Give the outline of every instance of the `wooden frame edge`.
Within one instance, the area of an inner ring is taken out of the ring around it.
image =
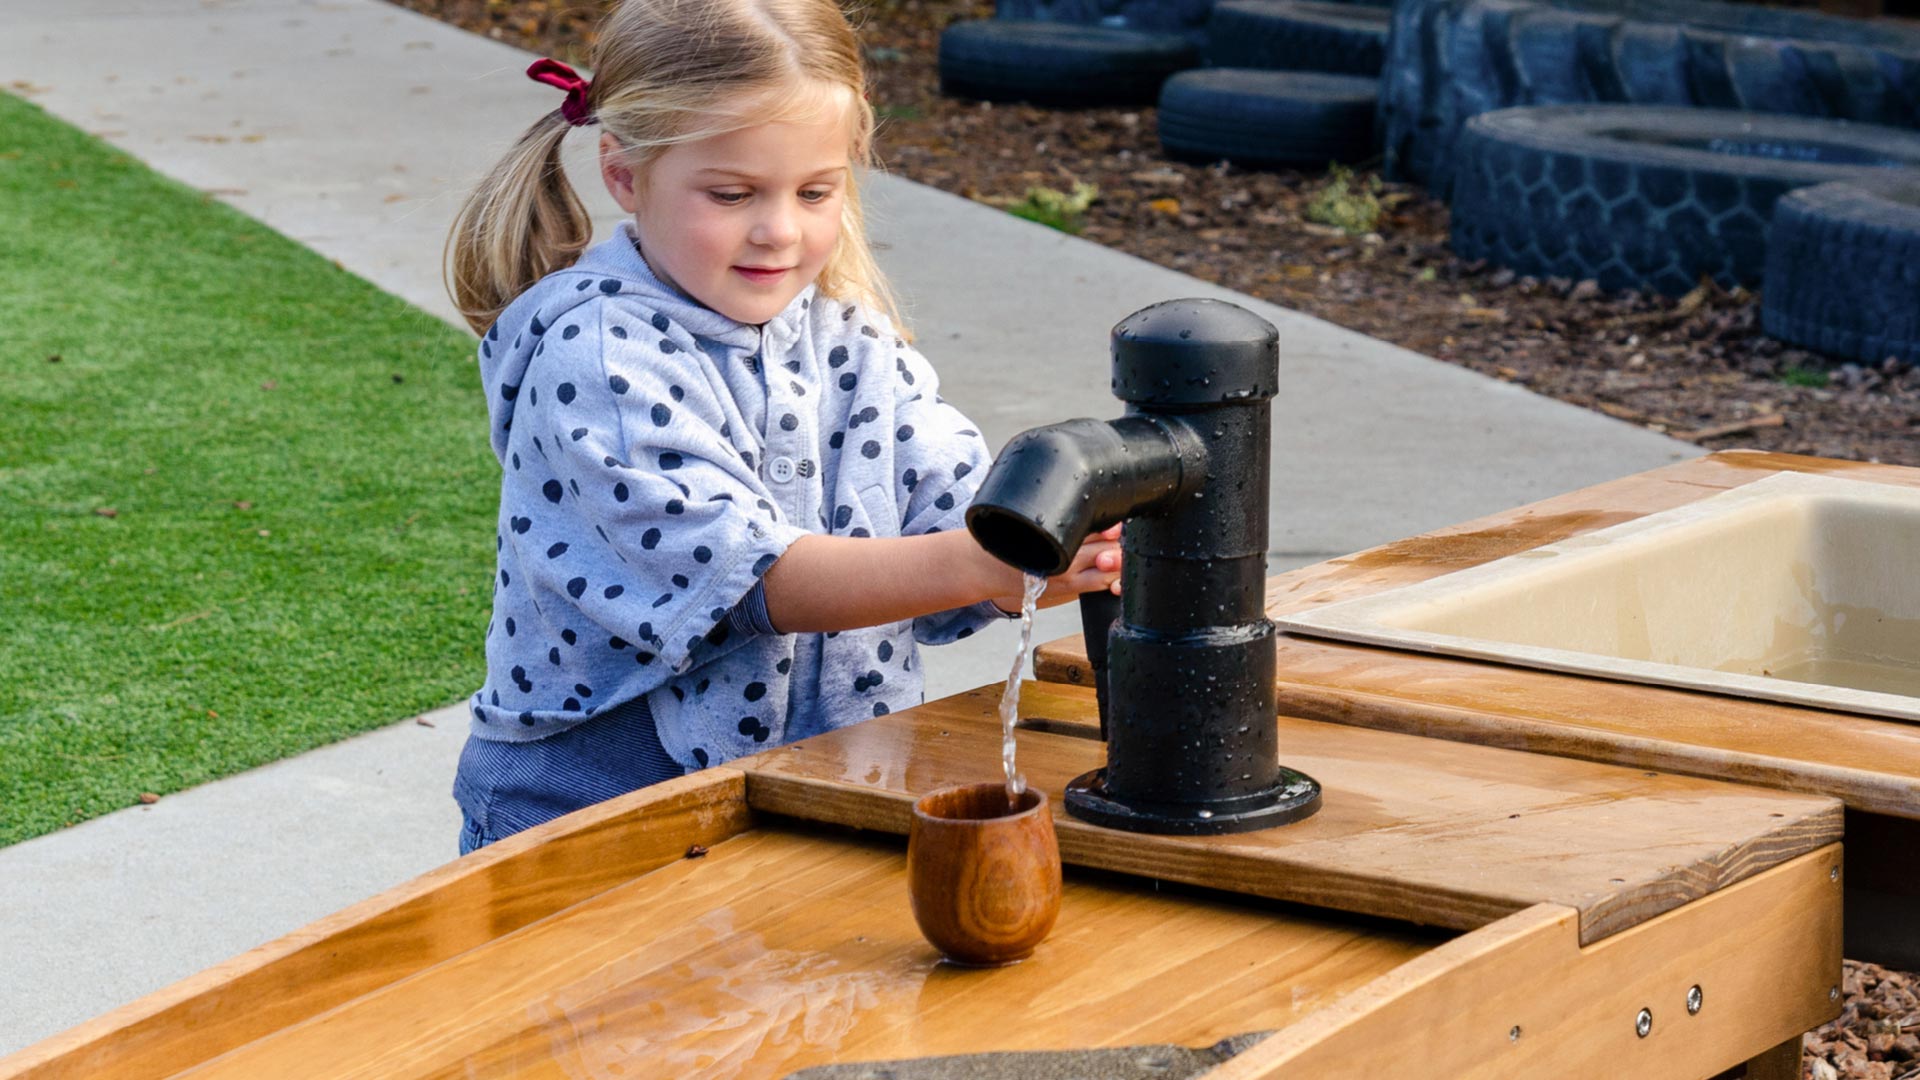
[[[752,826],[743,773],[719,767],[630,793],[514,835],[1,1059],[0,1080],[168,1076],[493,939],[685,855],[690,846],[715,844]]]
[[[1628,1075],[1647,1080],[1696,1080],[1763,1055],[1836,1014],[1841,962],[1841,846],[1835,843],[1715,892],[1588,947],[1578,945],[1578,912],[1558,904],[1538,904],[1448,942],[1350,994],[1204,1075],[1206,1080],[1276,1080],[1334,1075],[1393,1075],[1414,1061],[1421,1076],[1491,1078]],[[1642,1008],[1649,1013],[1650,1031],[1642,1037],[1635,1026]],[[1697,1015],[1686,1004],[1692,987],[1703,991]]]
[[[1900,817],[1912,814],[1910,794],[1869,774],[1838,766],[1790,762],[1751,753],[1707,747],[1526,716],[1503,716],[1454,705],[1438,705],[1363,691],[1336,689],[1280,680],[1275,683],[1280,714],[1318,721],[1450,740],[1753,785],[1803,794],[1828,795],[1841,799],[1850,808]]]

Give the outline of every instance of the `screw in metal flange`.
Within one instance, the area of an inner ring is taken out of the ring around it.
[[[1643,1007],[1636,1016],[1635,1029],[1638,1036],[1644,1039],[1651,1033],[1653,1020],[1650,1009]]]
[[[1689,1015],[1698,1015],[1703,1005],[1703,993],[1700,986],[1694,985],[1688,991],[1686,997],[1686,1007]]]

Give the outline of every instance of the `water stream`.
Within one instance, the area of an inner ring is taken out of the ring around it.
[[[1003,731],[1002,762],[1010,812],[1026,789],[1025,777],[1016,771],[1015,725],[1018,719],[1018,705],[1023,675],[1031,649],[1033,622],[1037,601],[1047,586],[1047,577],[1026,573],[1021,614],[1021,632],[1019,644],[999,707]]]

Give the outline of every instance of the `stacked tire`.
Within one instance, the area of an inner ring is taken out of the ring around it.
[[[1368,5],[1318,2],[1314,0],[1222,0],[1214,6],[1207,28],[1204,56],[1207,66],[1314,72],[1377,77],[1383,64],[1391,18],[1389,10]]]
[[[1828,354],[1875,365],[1889,358],[1920,365],[1920,173],[1852,179],[1801,189],[1782,198],[1775,207],[1763,294],[1762,325],[1768,335]]]
[[[1453,149],[1457,161],[1452,212],[1452,247],[1464,259],[1483,259],[1525,274],[1595,280],[1602,289],[1649,288],[1675,296],[1694,288],[1704,276],[1724,286],[1758,287],[1765,276],[1775,202],[1795,189],[1841,179],[1871,181],[1901,168],[1920,170],[1920,132],[1810,118],[1693,109],[1590,105],[1517,108],[1485,113],[1469,119]]]
[[[1480,113],[1523,105],[1617,103],[1739,110],[1834,118],[1899,127],[1920,127],[1920,29],[1809,13],[1699,0],[1402,0],[1394,8],[1379,115],[1385,169],[1391,177],[1421,182],[1443,198],[1449,193],[1454,142],[1467,120]]]
[[[995,0],[995,19],[999,21],[1054,23],[1181,35],[1197,48],[1204,42],[1214,0]]]
[[[1172,74],[1198,64],[1198,46],[1180,34],[1058,23],[993,19],[956,23],[943,31],[939,46],[939,73],[943,94],[993,101],[1020,101],[1056,106],[1149,105],[1156,101],[1163,84]]]
[[[1376,106],[1377,80],[1347,75],[1236,68],[1207,68],[1184,73],[1169,80],[1160,96],[1157,120],[1162,149],[1170,158],[1203,163],[1226,160],[1242,166],[1259,168],[1324,167],[1330,162],[1354,162],[1373,155],[1373,116]]]
[[[1382,7],[1303,0],[1222,0],[1213,7],[1204,53],[1207,67],[1170,78],[1159,100],[1158,123],[1162,149],[1171,158],[1203,163],[1226,160],[1245,167],[1323,167],[1330,162],[1354,162],[1374,156],[1373,118],[1378,100],[1378,77],[1391,15]]]

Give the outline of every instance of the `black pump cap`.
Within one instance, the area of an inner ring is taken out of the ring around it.
[[[1278,360],[1278,331],[1272,323],[1235,305],[1220,300],[1191,298],[1166,301],[1144,308],[1117,324],[1112,332],[1113,391],[1118,398],[1134,405],[1185,408],[1240,404],[1270,399],[1277,394]]]

